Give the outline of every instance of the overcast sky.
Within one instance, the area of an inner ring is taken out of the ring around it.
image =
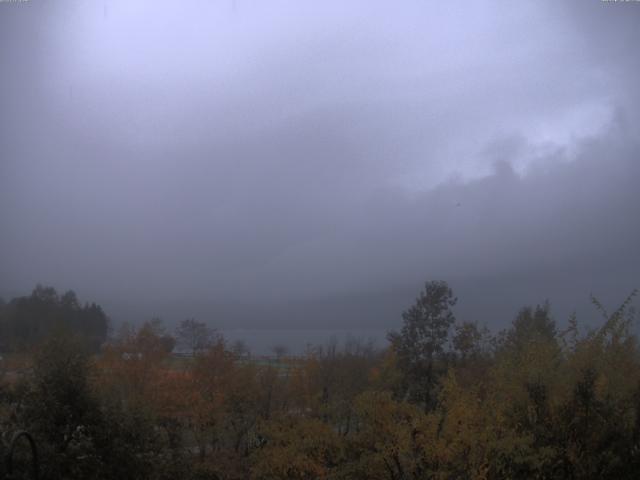
[[[32,0],[0,4],[0,295],[6,298],[29,292],[37,282],[77,291],[82,299],[100,301],[115,320],[140,320],[155,313],[170,319],[194,315],[220,326],[395,327],[426,279],[448,279],[460,298],[460,316],[504,327],[519,306],[550,299],[560,317],[587,304],[590,291],[615,304],[640,284],[640,54],[640,2],[564,1],[425,2],[228,0],[224,1]]]

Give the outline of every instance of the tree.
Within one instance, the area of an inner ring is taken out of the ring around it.
[[[161,321],[155,318],[150,321],[145,322],[140,328],[135,335],[125,347],[129,348],[130,353],[137,354],[154,359],[155,364],[173,351],[176,341],[172,336],[166,333]]]
[[[275,344],[271,349],[271,350],[274,354],[276,357],[276,361],[280,361],[288,352],[288,348],[284,345],[280,344]]]
[[[302,418],[295,416],[284,416],[284,417],[264,422],[260,425],[258,433],[262,443],[252,456],[252,477],[268,480],[276,480],[283,479],[300,480],[330,478],[337,478],[331,475],[339,462],[341,456],[342,438],[329,426],[316,419]]]
[[[135,327],[126,321],[122,323],[118,327],[113,340],[114,342],[122,345],[128,342],[135,336],[136,332]]]
[[[239,339],[232,343],[231,351],[235,354],[237,358],[241,359],[243,358],[250,357],[251,352],[245,341]]]
[[[534,309],[530,307],[525,307],[520,310],[512,325],[511,329],[507,332],[505,342],[505,347],[520,351],[532,342],[556,342],[557,331],[555,322],[552,318],[550,312],[550,305],[548,301],[543,304],[537,305]]]
[[[480,355],[487,352],[490,335],[489,330],[485,327],[481,328],[475,323],[467,322],[455,325],[452,343],[454,349],[463,361]]]
[[[78,455],[87,460],[93,454],[91,442],[85,442],[82,438],[93,432],[100,423],[100,413],[98,401],[92,394],[89,383],[89,368],[88,357],[78,341],[69,337],[56,337],[46,342],[36,358],[30,391],[27,396],[23,413],[23,420],[39,441],[39,448],[45,468],[43,478],[67,478],[81,467],[76,457]]]
[[[26,378],[26,392],[17,411],[20,427],[28,429],[35,436],[41,468],[41,479],[77,479],[92,478],[100,480],[128,478],[148,478],[161,456],[157,455],[159,441],[156,427],[150,423],[148,415],[129,402],[122,402],[105,387],[101,372],[91,360],[85,348],[86,344],[73,337],[53,337],[44,344],[36,356],[32,376]],[[109,375],[109,380],[122,382],[122,375]]]
[[[436,360],[442,357],[451,326],[455,320],[452,308],[458,302],[446,281],[431,281],[426,283],[415,304],[402,314],[404,323],[400,332],[391,332],[388,337],[398,356],[398,365],[405,375],[407,392],[409,396],[423,403],[426,409],[432,408],[435,398],[433,394],[436,378]]]
[[[205,350],[211,346],[215,339],[214,331],[203,322],[196,321],[194,318],[187,318],[180,323],[176,330],[176,334],[179,345],[189,351],[194,355]]]
[[[424,468],[423,463],[425,449],[422,445],[425,437],[433,437],[434,426],[426,425],[427,416],[418,407],[407,402],[399,402],[394,400],[389,392],[364,392],[354,400],[358,427],[350,441],[348,450],[352,452],[350,470],[343,478],[362,478],[378,480],[394,480],[432,478],[448,478],[431,476]]]
[[[80,335],[92,351],[96,351],[106,339],[108,328],[108,318],[100,306],[94,303],[81,306],[75,293],[71,290],[59,296],[54,288],[38,285],[29,296],[17,297],[12,299],[4,308],[4,314],[0,316],[1,323],[0,328],[8,347],[13,350],[19,350],[34,346],[54,333],[66,332]]]
[[[371,384],[373,367],[379,359],[371,343],[365,343],[352,338],[347,340],[342,348],[339,348],[336,338],[325,344],[310,350],[306,359],[298,364],[292,377],[293,385],[307,402],[304,406],[310,414],[320,418],[326,423],[333,425],[334,429],[345,436],[354,428],[354,399]]]

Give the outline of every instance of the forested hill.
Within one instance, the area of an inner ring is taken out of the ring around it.
[[[1,350],[15,351],[35,346],[54,333],[73,333],[85,338],[90,348],[95,351],[106,340],[108,331],[108,318],[101,307],[94,303],[81,304],[74,292],[70,290],[60,295],[54,288],[38,285],[29,296],[16,297],[7,303],[0,302],[0,346]]]

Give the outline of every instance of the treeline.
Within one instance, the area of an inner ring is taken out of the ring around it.
[[[75,293],[70,290],[60,296],[54,288],[38,285],[29,296],[17,297],[6,303],[0,300],[0,351],[7,351],[25,350],[37,345],[54,333],[61,334],[65,332],[83,336],[91,349],[97,351],[107,338],[108,330],[108,319],[101,307],[94,303],[81,305]]]
[[[457,321],[452,311],[456,300],[446,282],[428,282],[416,302],[404,314],[400,330],[389,334],[390,346],[380,351],[357,341],[311,348],[303,359],[281,359],[277,365],[263,364],[229,348],[223,339],[195,320],[182,322],[178,343],[191,340],[193,359],[172,357],[170,336],[158,321],[123,330],[97,355],[89,355],[76,340],[65,337],[54,338],[42,346],[31,369],[19,381],[3,383],[1,409],[4,430],[24,428],[33,433],[40,447],[44,478],[149,479],[483,479],[635,479],[640,471],[640,349],[632,328],[632,295],[611,314],[594,300],[604,320],[598,329],[582,331],[575,317],[560,331],[547,304],[520,310],[509,328],[495,335],[476,324]]]

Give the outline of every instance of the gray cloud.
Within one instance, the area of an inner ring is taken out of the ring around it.
[[[513,6],[494,1],[470,5],[414,2],[395,8],[381,2],[228,2],[89,3],[71,1],[0,4],[0,59],[3,75],[0,103],[0,213],[4,230],[0,240],[0,294],[20,294],[42,281],[101,300],[117,319],[159,313],[171,318],[196,314],[223,325],[392,327],[426,278],[448,278],[460,294],[460,314],[502,325],[519,305],[551,298],[562,316],[585,302],[590,290],[613,302],[639,284],[638,159],[638,92],[634,82],[640,70],[632,45],[638,45],[640,9],[631,4],[532,2]]]

